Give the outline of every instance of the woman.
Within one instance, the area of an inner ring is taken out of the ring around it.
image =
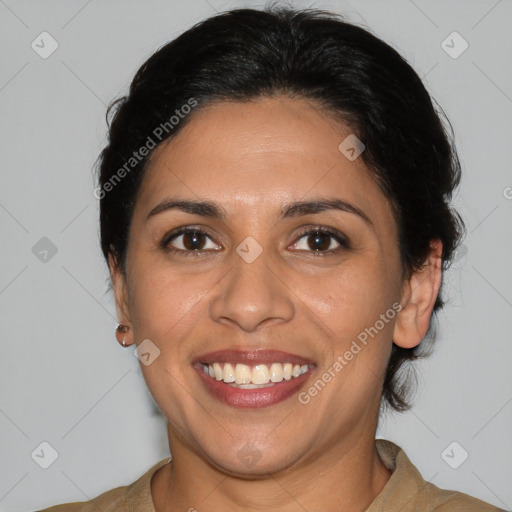
[[[375,437],[379,416],[385,409],[407,410],[409,390],[400,377],[402,365],[421,356],[420,347],[432,337],[431,314],[442,307],[441,281],[463,233],[464,225],[449,203],[461,176],[457,154],[421,80],[397,52],[375,36],[328,13],[274,8],[266,11],[236,10],[203,21],[155,53],[136,74],[128,96],[113,104],[109,143],[100,156],[98,196],[101,202],[101,244],[111,275],[120,325],[116,334],[122,346],[136,346],[146,384],[168,423],[168,439],[172,457],[160,461],[130,486],[113,489],[88,502],[54,506],[47,511],[132,510],[142,511],[213,510],[397,511],[491,511],[500,509],[457,491],[446,491],[426,482],[398,445]]]

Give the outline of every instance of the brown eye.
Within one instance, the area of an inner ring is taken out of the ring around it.
[[[188,250],[199,250],[203,249],[205,244],[204,235],[196,231],[193,231],[182,234],[182,245]]]
[[[165,237],[161,244],[164,249],[169,251],[186,255],[208,250],[218,250],[218,247],[211,240],[210,236],[205,232],[199,229],[183,228]],[[208,242],[210,239],[210,246],[208,246]]]
[[[340,233],[328,230],[324,228],[316,228],[314,229],[310,229],[300,234],[299,240],[305,239],[305,243],[302,244],[302,247],[299,247],[299,242],[294,243],[294,247],[305,251],[313,251],[313,253],[318,254],[324,253],[327,254],[334,253],[343,248],[348,248],[348,240]]]
[[[324,251],[328,250],[331,245],[332,240],[332,236],[327,234],[318,232],[318,233],[308,235],[307,239],[309,248],[312,250],[317,250]]]

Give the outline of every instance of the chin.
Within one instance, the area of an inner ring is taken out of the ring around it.
[[[259,448],[250,442],[243,442],[238,449],[234,449],[232,441],[228,446],[222,447],[217,445],[214,450],[204,454],[211,464],[224,473],[237,478],[252,480],[268,477],[268,475],[278,473],[287,469],[300,457],[298,455],[294,457],[291,453],[284,453],[282,450],[283,444],[279,445],[267,444],[264,448]]]

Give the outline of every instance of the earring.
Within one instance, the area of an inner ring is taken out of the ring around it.
[[[119,343],[122,343],[123,347],[126,347],[126,342],[125,337],[124,335],[129,331],[129,327],[125,325],[121,324],[120,323],[116,329],[116,337]]]

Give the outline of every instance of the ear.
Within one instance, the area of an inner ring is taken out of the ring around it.
[[[134,343],[133,330],[129,309],[129,304],[128,287],[126,282],[126,278],[111,252],[108,258],[108,263],[115,299],[116,311],[119,323],[128,326],[128,331],[124,337],[126,341],[126,345],[130,345]]]
[[[423,268],[415,272],[404,285],[401,303],[403,308],[398,313],[393,335],[393,342],[403,348],[412,348],[418,345],[424,337],[428,329],[430,319],[436,299],[438,295],[442,279],[442,243],[440,239],[433,239],[430,243],[431,250]]]

